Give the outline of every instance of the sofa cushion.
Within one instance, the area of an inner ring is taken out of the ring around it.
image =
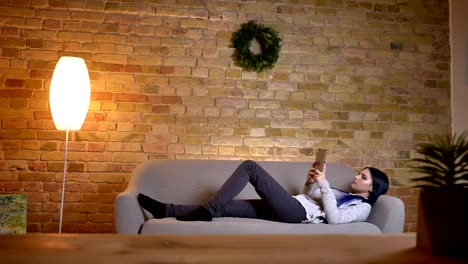
[[[155,219],[151,219],[145,222],[141,230],[141,234],[318,234],[322,233],[327,234],[333,233],[344,234],[381,234],[380,229],[376,226],[367,222],[361,222],[335,225],[325,224],[289,224],[265,220],[227,217],[221,218],[214,218],[212,222],[203,222],[199,221],[189,222],[184,222],[178,221],[174,218]]]

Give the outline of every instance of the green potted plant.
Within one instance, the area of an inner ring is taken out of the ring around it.
[[[417,247],[430,251],[436,255],[445,255],[467,257],[468,253],[467,245],[468,231],[468,149],[467,130],[459,135],[455,134],[437,138],[432,142],[419,144],[416,148],[416,152],[420,154],[418,158],[413,158],[412,168],[421,175],[410,180],[416,183],[415,187],[421,188],[418,207],[417,236]]]

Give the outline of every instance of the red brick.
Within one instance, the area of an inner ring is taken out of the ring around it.
[[[28,209],[27,207],[28,212],[42,212],[42,210],[43,204],[41,203],[36,203],[28,202]]]
[[[24,39],[16,38],[4,38],[6,39],[2,39],[2,46],[5,47],[9,47],[18,48],[23,47],[25,46],[25,42]]]
[[[33,223],[28,221],[27,226],[27,233],[36,233],[41,231],[41,224],[39,223]]]
[[[28,120],[28,128],[31,129],[45,129],[46,127],[46,122],[43,120]]]
[[[52,115],[50,111],[35,111],[34,114],[34,118],[37,119],[52,119]]]
[[[30,192],[41,192],[42,190],[43,184],[40,182],[25,182],[24,185],[24,190]]]
[[[26,192],[27,197],[28,201],[33,203],[35,202],[39,203],[46,202],[48,199],[48,195],[47,193],[39,192]]]
[[[116,101],[119,102],[146,102],[147,100],[147,95],[135,94],[117,93],[119,94],[116,94]]]
[[[125,65],[124,71],[127,72],[141,72],[141,66],[139,65],[127,65],[129,64]]]
[[[97,192],[98,186],[98,184],[92,183],[81,183],[80,186],[80,192],[85,193],[93,193]]]
[[[129,15],[114,13],[108,13],[110,14],[106,14],[105,17],[104,21],[106,22],[123,24],[138,25],[139,23],[139,15]]]
[[[33,222],[47,222],[52,220],[52,214],[50,213],[44,213],[30,212],[32,213],[28,213],[27,216],[28,221]]]
[[[54,176],[53,174],[44,172],[20,172],[19,176],[19,180],[21,181],[25,181],[40,182],[45,181],[45,182],[49,181],[49,182],[53,180]]]
[[[69,142],[68,149],[70,151],[86,151],[86,142]],[[65,149],[65,145],[62,145],[61,150],[63,150]]]
[[[98,124],[95,122],[84,122],[80,130],[85,131],[94,131],[98,130]]]
[[[88,217],[88,215],[83,213],[66,213],[64,212],[63,218],[63,222],[66,223],[83,223],[87,221]]]
[[[24,184],[21,182],[4,182],[3,185],[4,190],[7,191],[23,191],[24,189]]]
[[[131,172],[129,173],[133,172],[134,168],[135,170],[136,165],[134,164],[123,164],[121,168],[121,171],[124,172]]]
[[[6,161],[1,161],[0,159],[0,171],[4,171],[8,169],[8,162]]]
[[[71,192],[68,191],[67,186],[69,186],[71,185],[67,183],[65,189],[64,198],[64,202],[68,203],[73,202],[77,202],[82,201],[82,199],[83,195],[81,193]],[[60,203],[61,199],[61,191],[60,192],[50,193],[49,196],[49,200],[55,202]],[[60,188],[61,189],[61,185]]]
[[[158,68],[157,71],[158,74],[173,74],[175,71],[175,67],[173,66],[162,66]]]
[[[44,40],[36,39],[27,39],[26,42],[26,46],[30,48],[43,48],[45,43]]]
[[[47,162],[39,161],[29,161],[28,164],[28,169],[31,171],[41,171],[43,172],[47,170]]]
[[[108,70],[106,71],[117,72],[122,72],[123,68],[123,65],[119,64],[108,64],[106,68]]]
[[[83,224],[79,224],[77,225],[77,229],[78,233],[98,233],[96,224],[92,223],[85,223]]]
[[[26,21],[26,27],[30,28],[41,29],[42,27],[42,19],[40,18],[27,18]]]
[[[5,140],[2,144],[4,150],[20,150],[21,148],[21,142],[19,141],[12,141],[8,140],[8,141]],[[4,138],[6,138],[5,136]]]
[[[96,187],[98,187],[97,190],[98,193],[112,193],[114,190],[114,185],[112,184],[107,184],[103,183],[105,184],[100,184]]]
[[[78,42],[77,42],[66,41],[62,43],[62,50],[65,51],[77,51],[77,52],[81,50],[81,44]]]
[[[56,212],[58,211],[60,207],[60,203],[56,202],[46,202],[42,203],[42,212]]]
[[[115,233],[115,228],[114,224],[106,223],[98,223],[96,226],[96,231],[99,233]]]
[[[31,78],[42,79],[46,79],[50,80],[52,79],[53,71],[43,70],[31,70],[30,72],[30,76]]]
[[[114,205],[112,204],[99,204],[97,209],[99,213],[105,213],[109,214],[114,213],[115,209]]]
[[[66,8],[67,6],[67,1],[59,0],[50,0],[49,2],[49,6],[52,7]]]
[[[90,218],[90,222],[99,223],[110,223],[114,221],[114,215],[112,214],[93,214],[88,217]]]
[[[33,90],[25,89],[1,89],[0,92],[0,97],[17,98],[31,98],[32,96]]]
[[[4,120],[2,123],[2,128],[7,129],[26,129],[27,127],[27,120]]]
[[[67,174],[67,177],[65,186],[66,192],[79,192],[79,183],[77,182],[71,182],[69,181],[74,179],[68,179],[71,177],[68,177],[70,175],[74,175],[72,174]],[[75,195],[71,198],[74,199],[81,199],[81,194],[77,193],[79,194],[73,194]]]
[[[20,36],[20,32],[18,28],[8,27],[3,27],[2,37],[18,37]]]
[[[167,153],[166,145],[158,144],[143,144],[143,149],[145,153]]]
[[[59,223],[44,223],[42,224],[41,225],[41,232],[48,233],[57,233],[59,229]],[[63,227],[65,227],[62,224],[62,231],[64,231]]]
[[[170,112],[170,107],[166,105],[153,105],[152,110],[153,113],[162,113],[169,114]]]
[[[85,9],[86,5],[86,2],[85,1],[77,0],[69,0],[68,3],[68,8],[73,9],[71,8],[80,9]]]
[[[3,48],[2,51],[2,55],[5,57],[11,57],[18,58],[19,56],[19,49],[13,48]]]
[[[106,143],[100,142],[89,142],[88,144],[88,148],[87,150],[91,152],[104,152],[106,147]]]
[[[82,213],[96,213],[97,211],[97,204],[93,203],[81,203],[77,206],[79,206],[79,212]]]
[[[97,122],[101,121],[105,121],[106,119],[106,114],[104,113],[94,113],[88,112],[86,119],[88,121],[97,121]]]
[[[100,24],[95,22],[83,21],[82,21],[81,25],[81,29],[82,31],[93,32],[97,32],[99,29]]]
[[[49,182],[44,182],[43,185],[43,191],[46,192],[57,192],[61,187],[61,183]]]
[[[181,103],[181,97],[177,96],[149,96],[148,99],[148,103],[155,104],[177,104]]]
[[[45,19],[43,25],[44,25],[44,29],[50,29],[54,30],[55,29],[60,29],[61,27],[61,23],[63,23],[59,20],[57,20]]]
[[[25,81],[25,88],[36,89],[41,89],[43,88],[43,84],[42,80],[38,80],[28,79]]]
[[[92,92],[91,95],[91,100],[107,101],[111,101],[112,99],[112,93],[108,92]]]
[[[0,14],[4,15],[9,14],[13,15],[20,17],[29,17],[33,16],[33,14],[34,10],[30,8],[26,8],[18,7],[19,6],[27,6],[29,1],[23,1],[19,0],[21,1],[15,1],[15,4],[12,6],[1,6],[0,9]]]
[[[6,79],[5,82],[5,87],[24,87],[25,85],[25,81],[21,79]]]
[[[87,193],[83,194],[83,201],[86,202],[94,202],[109,203],[113,203],[115,202],[116,194],[114,193],[98,193],[94,194],[90,193],[86,194]]]

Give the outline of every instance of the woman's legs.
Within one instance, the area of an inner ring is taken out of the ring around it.
[[[154,218],[159,219],[167,217],[175,217],[181,220],[186,220],[191,217],[197,218],[191,220],[202,220],[195,216],[196,213],[206,209],[201,205],[178,205],[162,203],[147,196],[139,193],[138,198],[139,204],[146,210],[152,214]],[[239,217],[265,219],[273,219],[264,200],[256,199],[258,200],[233,200],[229,202],[213,215],[208,212],[209,218],[204,219],[207,221],[211,220],[211,217]]]
[[[140,193],[137,197],[138,202],[143,208],[151,213],[153,217],[159,219],[167,217],[175,217],[179,220],[188,221],[211,221],[212,217],[211,213],[207,211],[207,209],[200,205],[179,205],[163,203],[156,200],[150,197]]]
[[[204,206],[213,216],[225,216],[248,217],[252,215],[261,215],[269,219],[283,222],[298,223],[306,219],[305,208],[294,198],[270,175],[259,165],[252,161],[244,161],[234,172],[222,186],[219,190]],[[242,191],[248,182],[252,184],[263,202],[236,202],[232,199]]]

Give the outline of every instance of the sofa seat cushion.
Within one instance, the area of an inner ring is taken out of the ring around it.
[[[178,221],[174,218],[154,219],[150,219],[143,224],[141,231],[142,234],[318,234],[322,233],[327,234],[333,233],[346,234],[380,234],[381,232],[377,226],[367,222],[361,222],[335,225],[327,224],[289,224],[257,219],[238,218],[230,217],[223,217],[221,218],[214,218],[212,222],[204,222],[200,221],[188,222]]]

